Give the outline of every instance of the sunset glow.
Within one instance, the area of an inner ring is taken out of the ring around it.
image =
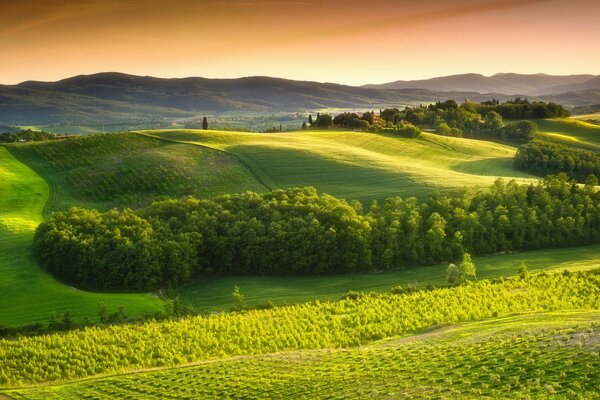
[[[16,83],[26,80],[55,80],[74,75],[110,71],[165,77],[199,76],[217,78],[264,75],[296,79],[336,82],[355,85],[473,72],[489,75],[500,72],[566,74],[583,73],[600,74],[600,2],[593,0],[556,1],[552,0],[466,0],[417,2],[411,1],[375,0],[368,2],[354,0],[318,1],[203,1],[193,2],[181,0],[119,1],[84,0],[38,1],[4,2],[0,7],[0,83]]]

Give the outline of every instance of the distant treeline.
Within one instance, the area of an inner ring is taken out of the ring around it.
[[[467,101],[460,105],[454,100],[439,102],[425,106],[413,107],[407,107],[402,110],[395,108],[382,109],[378,115],[373,112],[367,112],[360,114],[347,112],[334,116],[327,114],[318,114],[314,121],[311,114],[308,119],[308,124],[304,123],[301,128],[325,129],[334,127],[351,129],[376,133],[380,132],[393,133],[407,137],[418,137],[423,129],[449,136],[461,137],[466,134],[472,137],[493,138],[521,141],[531,140],[538,127],[529,119],[550,118],[568,116],[569,112],[561,106],[553,103],[537,102],[531,102],[525,99],[516,98],[503,104],[495,100],[481,103],[475,103]],[[508,124],[504,123],[503,118],[517,120]]]
[[[0,133],[0,143],[26,142],[38,141],[42,141],[51,139],[57,136],[56,135],[48,132],[40,131],[36,131],[29,129],[16,132],[12,132]]]
[[[590,151],[575,148],[565,145],[539,140],[534,140],[519,147],[514,160],[515,168],[543,176],[550,174],[566,173],[568,177],[579,182],[586,182],[590,184],[597,184],[600,173],[600,154]]]
[[[350,203],[318,192],[313,188],[279,190],[264,194],[249,193],[223,196],[210,200],[187,199],[158,202],[144,209],[104,212],[75,208],[63,213],[56,213],[38,227],[34,240],[35,249],[45,269],[64,281],[89,289],[116,290],[152,290],[162,287],[175,287],[203,275],[288,275],[362,272],[460,259],[464,253],[489,254],[505,251],[579,245],[600,242],[600,194],[588,186],[582,188],[562,177],[547,177],[543,182],[526,186],[498,181],[488,190],[448,194],[434,193],[423,203],[414,198],[389,198],[383,204],[373,203],[367,213],[358,202]]]
[[[569,117],[571,115],[569,111],[562,106],[552,102],[547,103],[540,101],[536,101],[532,102],[527,99],[516,98],[501,104],[498,100],[493,100],[480,103],[473,103],[476,111],[480,114],[484,116],[491,112],[496,112],[506,119],[534,119],[557,118]]]
[[[525,141],[530,139],[538,128],[534,122],[525,120],[530,119],[563,116],[562,115],[569,112],[561,106],[553,103],[535,102],[531,103],[527,100],[516,99],[505,103],[494,101],[483,103],[475,103],[467,101],[460,105],[453,100],[435,103],[427,106],[413,107],[406,107],[403,111],[396,108],[382,110],[379,117],[387,123],[393,124],[404,121],[422,128],[434,130],[438,133],[443,135],[460,137],[466,135],[473,137],[489,137]],[[517,119],[518,121],[505,124],[503,118]],[[546,111],[540,113],[530,111],[538,108]]]

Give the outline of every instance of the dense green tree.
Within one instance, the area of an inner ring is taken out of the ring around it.
[[[114,290],[153,290],[160,287],[168,289],[188,282],[195,276],[211,274],[224,275],[286,275],[348,273],[460,260],[458,267],[465,276],[476,276],[470,255],[494,254],[501,251],[526,250],[600,243],[600,193],[590,186],[581,186],[563,176],[549,176],[537,184],[524,185],[499,180],[487,190],[465,190],[454,193],[432,193],[427,200],[388,198],[381,205],[375,201],[366,214],[358,202],[350,203],[318,192],[313,188],[278,190],[263,194],[247,193],[202,200],[191,198],[161,201],[136,211],[129,210],[101,212],[75,208],[63,213],[55,213],[37,227],[33,246],[45,269],[66,282],[87,288]]]
[[[502,116],[498,113],[494,111],[488,112],[484,119],[484,127],[485,129],[494,130],[498,130],[504,126],[503,119],[502,121]]]
[[[550,174],[555,174],[564,173],[571,178],[583,183],[593,184],[600,175],[600,154],[591,151],[579,149],[556,143],[536,139],[524,145],[520,146],[515,157],[514,162],[515,166],[519,169],[543,176]]]
[[[316,119],[313,124],[316,128],[329,128],[333,126],[333,119],[331,115],[327,114],[316,114],[318,115]]]

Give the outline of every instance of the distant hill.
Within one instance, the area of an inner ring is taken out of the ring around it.
[[[328,83],[289,80],[266,77],[251,77],[236,79],[216,79],[194,78],[166,79],[117,73],[101,73],[92,75],[82,75],[55,82],[28,81],[17,85],[0,85],[0,125],[96,124],[197,118],[207,114],[231,112],[242,113],[304,112],[330,108],[345,109],[377,109],[391,106],[398,107],[448,99],[481,101],[495,98],[503,101],[517,96],[546,99],[546,96],[537,97],[527,94],[539,88],[578,85],[591,76],[552,77],[544,75],[527,76],[512,74],[495,75],[493,86],[489,78],[472,74],[423,81],[423,88],[387,88],[357,87]],[[600,90],[589,92],[574,91],[565,96],[554,94],[548,98],[569,106],[578,106],[600,103]]]
[[[513,94],[519,93],[532,96],[596,88],[597,83],[587,83],[600,78],[593,75],[579,75],[557,76],[542,74],[527,75],[510,73],[504,73],[487,77],[480,74],[465,74],[440,77],[425,80],[399,81],[377,85],[367,85],[363,87],[378,89],[425,89],[440,92],[458,91],[467,92]]]

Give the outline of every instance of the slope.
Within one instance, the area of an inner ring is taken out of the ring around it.
[[[247,305],[251,307],[259,307],[267,304],[280,305],[296,304],[304,302],[340,299],[350,291],[371,293],[376,292],[383,293],[388,292],[393,288],[425,288],[432,285],[444,285],[447,281],[447,264],[403,268],[374,273],[318,276],[278,277],[248,277],[244,276],[224,277],[207,277],[180,289],[180,298],[185,304],[204,311],[216,312],[232,310],[238,304],[231,294],[235,286],[239,287]],[[600,245],[582,247],[520,252],[474,258],[479,279],[505,278],[517,275],[520,265],[525,264],[530,272],[553,271],[580,271],[600,267]]]
[[[535,95],[554,93],[558,93],[591,88],[596,87],[591,84],[596,77],[592,75],[575,75],[557,76],[542,74],[527,74],[501,73],[490,76],[484,76],[480,74],[471,73],[465,74],[437,77],[429,79],[408,81],[398,81],[377,85],[368,85],[364,87],[383,89],[402,89],[415,88],[443,92],[459,91],[466,92],[516,94]],[[585,84],[590,81],[590,85]]]
[[[80,291],[61,284],[41,270],[33,256],[31,248],[33,233],[37,225],[42,219],[42,210],[49,194],[48,185],[29,168],[14,158],[5,147],[0,146],[0,325],[16,325],[34,322],[47,322],[52,314],[70,311],[75,319],[80,319],[86,317],[94,319],[98,302],[103,302],[111,313],[123,305],[128,315],[148,313],[162,309],[162,301],[154,296],[142,294],[99,294]]]
[[[53,189],[51,198],[46,208],[46,212],[61,210],[74,206],[104,209],[127,206],[132,207],[143,205],[160,198],[181,197],[191,194],[202,197],[225,193],[265,189],[249,172],[233,158],[222,152],[194,146],[166,142],[127,133],[117,134],[92,135],[64,140],[13,145],[6,147],[18,158],[29,165],[49,182]]]
[[[572,311],[564,312],[526,314],[435,329],[422,334],[377,342],[355,349],[338,349],[286,352],[260,356],[248,356],[202,363],[195,366],[129,374],[62,385],[8,392],[16,399],[79,399],[83,398],[106,399],[120,398],[173,399],[201,398],[205,399],[236,398],[254,399],[267,398],[369,398],[380,399],[403,398],[423,399],[438,398],[593,398],[598,395],[599,363],[596,353],[600,346],[600,330],[597,324],[598,311]]]
[[[424,196],[434,189],[451,189],[467,186],[489,185],[498,177],[525,179],[531,177],[512,168],[512,159],[516,148],[490,142],[446,137],[425,133],[418,139],[406,139],[391,135],[336,131],[309,131],[272,134],[182,130],[166,131],[141,131],[140,134],[183,143],[189,143],[226,151],[239,159],[253,171],[269,188],[281,188],[299,186],[315,186],[318,190],[348,199],[357,199],[369,204],[372,199],[382,199],[393,196]]]
[[[594,124],[576,119],[572,118],[564,118],[562,119],[549,119],[536,121],[538,128],[537,136],[546,139],[563,143],[563,144],[572,145],[596,151],[600,150],[600,125]]]

